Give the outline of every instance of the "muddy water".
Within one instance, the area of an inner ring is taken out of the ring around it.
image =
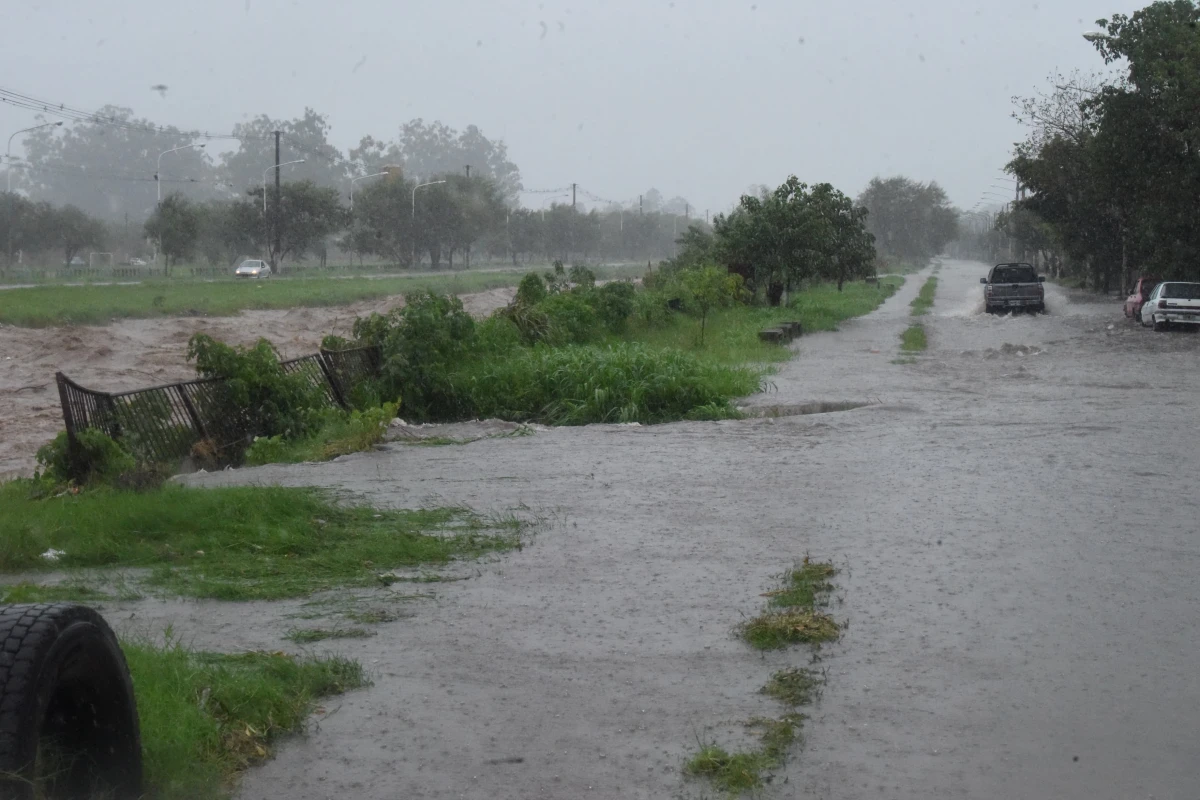
[[[190,317],[120,320],[106,326],[71,326],[34,329],[0,325],[0,480],[33,472],[36,449],[54,437],[64,426],[54,376],[58,370],[87,387],[105,391],[126,391],[195,377],[194,367],[186,362],[187,341],[198,331],[230,343],[249,344],[261,337],[271,340],[286,358],[315,352],[326,333],[349,335],[355,317],[403,306],[403,297],[395,296],[346,306],[276,310],[248,310],[231,317]],[[510,301],[516,290],[503,288],[462,295],[465,309],[481,317]]]
[[[755,406],[872,400],[872,405],[840,413],[650,427],[592,426],[436,448],[400,447],[332,462],[195,476],[198,485],[256,482],[344,487],[391,506],[463,503],[484,511],[524,506],[547,519],[529,548],[479,566],[473,579],[445,585],[411,617],[379,626],[378,637],[328,647],[361,659],[375,671],[375,687],[346,696],[307,738],[287,744],[275,760],[246,776],[242,798],[345,797],[547,798],[703,796],[706,788],[682,780],[679,767],[699,739],[736,743],[742,719],[777,710],[755,693],[774,669],[808,662],[802,651],[755,655],[731,636],[731,628],[759,607],[772,575],[806,554],[832,559],[843,568],[835,613],[850,624],[844,639],[822,653],[829,683],[806,728],[807,746],[776,779],[768,795],[837,798],[1021,797],[1102,798],[1193,796],[1200,777],[1194,746],[1200,739],[1200,599],[1196,480],[1200,336],[1146,332],[1124,324],[1119,307],[1048,287],[1047,315],[991,318],[978,313],[980,264],[945,262],[928,328],[930,349],[913,364],[893,364],[910,302],[924,276],[916,276],[874,315],[793,343],[798,353]],[[278,619],[235,605],[208,604],[187,618],[184,635],[205,646],[280,646]]]

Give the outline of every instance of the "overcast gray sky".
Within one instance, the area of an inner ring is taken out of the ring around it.
[[[309,105],[331,118],[333,143],[345,150],[366,134],[391,139],[402,122],[417,116],[460,128],[476,123],[490,138],[504,138],[529,190],[577,183],[602,197],[625,201],[654,185],[668,197],[683,194],[701,209],[726,210],[751,183],[779,184],[790,172],[810,183],[828,181],[854,196],[873,175],[901,174],[942,183],[956,204],[970,208],[999,173],[1021,131],[1010,118],[1012,94],[1030,94],[1053,70],[1102,69],[1102,62],[1079,34],[1113,12],[1130,13],[1145,3],[1081,0],[994,2],[861,0],[851,3],[805,0],[351,0],[339,3],[313,0],[122,0],[42,2],[7,0],[0,62],[0,86],[85,108],[119,104],[159,123],[223,133],[248,116],[296,117]],[[0,105],[0,132],[7,134],[33,123],[31,112]],[[149,87],[166,84],[165,98]]]

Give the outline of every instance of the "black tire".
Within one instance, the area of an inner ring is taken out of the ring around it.
[[[139,798],[142,792],[142,753],[136,704],[126,662],[112,630],[95,610],[74,604],[34,604],[0,607],[0,799],[27,800],[38,798]]]
[[[1169,326],[1169,323],[1165,321],[1161,322],[1153,318],[1152,314],[1152,322],[1153,330],[1157,332],[1162,332],[1168,330]]]

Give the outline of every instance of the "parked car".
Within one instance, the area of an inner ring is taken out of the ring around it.
[[[1140,320],[1144,326],[1152,325],[1155,331],[1165,330],[1175,324],[1200,326],[1200,283],[1170,281],[1157,284],[1140,311]]]
[[[131,258],[129,262],[130,266],[146,266],[147,262],[143,259],[135,257]]]
[[[1142,276],[1136,283],[1132,292],[1124,302],[1123,311],[1125,317],[1140,322],[1140,313],[1143,306],[1155,287],[1159,282],[1159,278]]]
[[[1017,311],[1022,310],[1041,312],[1045,311],[1044,290],[1045,277],[1037,275],[1035,266],[1027,263],[1002,263],[994,266],[988,276],[980,279],[980,283],[985,285],[984,295],[985,311],[989,313],[1007,310]]]
[[[254,278],[269,278],[272,274],[270,266],[264,260],[246,259],[235,269],[235,276],[239,277]]]

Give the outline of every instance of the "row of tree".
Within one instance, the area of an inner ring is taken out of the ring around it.
[[[1027,192],[1016,205],[1016,211],[997,220],[997,228],[1019,241],[1027,252],[1047,261],[1052,272],[1081,278],[1100,290],[1130,287],[1138,272],[1200,280],[1200,226],[1196,226],[1196,209],[1200,194],[1200,42],[1200,8],[1191,0],[1162,0],[1131,14],[1097,21],[1103,30],[1090,38],[1106,66],[1121,62],[1125,73],[1109,79],[1077,75],[1054,77],[1050,91],[1020,102],[1017,117],[1029,127],[1029,135],[1018,147],[1009,168]]]
[[[0,193],[0,243],[11,253],[61,253],[65,264],[69,264],[86,249],[100,246],[110,239],[109,230],[104,223],[74,206],[56,207],[46,202],[33,202],[14,192]],[[11,261],[0,258],[0,269],[6,269]]]

